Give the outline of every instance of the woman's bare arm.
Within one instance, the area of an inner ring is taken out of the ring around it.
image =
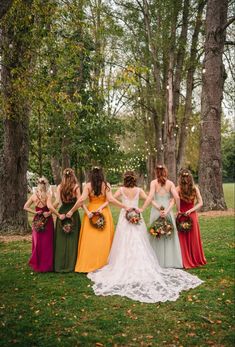
[[[143,207],[139,209],[141,213],[146,209],[153,199],[154,198],[155,190],[155,181],[152,181],[150,185],[150,190],[146,200],[145,201],[143,206],[141,206]]]
[[[31,195],[29,199],[27,201],[24,206],[24,210],[33,214],[38,214],[37,211],[34,210],[29,207],[34,203],[35,194]]]
[[[189,210],[184,213],[188,215],[191,213],[199,209],[203,206],[203,201],[198,187],[195,187],[196,189],[197,204],[192,208]]]
[[[170,191],[175,201],[178,213],[180,210],[180,198],[177,190],[173,182],[172,183]],[[171,209],[173,207],[172,205]]]

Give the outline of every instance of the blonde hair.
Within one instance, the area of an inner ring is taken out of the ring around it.
[[[47,179],[43,176],[38,179],[38,181],[36,190],[36,194],[42,201],[42,202],[46,203],[48,191],[49,191],[49,183]]]

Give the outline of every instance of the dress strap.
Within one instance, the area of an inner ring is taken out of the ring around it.
[[[43,206],[44,208],[46,206],[45,202],[42,201],[40,197],[39,197],[37,193],[36,192],[36,196],[39,201]]]

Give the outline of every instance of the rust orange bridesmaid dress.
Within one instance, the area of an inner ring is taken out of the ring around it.
[[[108,257],[110,252],[114,234],[114,225],[112,216],[109,205],[102,210],[105,220],[105,225],[103,229],[97,229],[91,225],[88,217],[85,213],[84,215],[81,228],[79,241],[78,246],[78,254],[75,268],[75,272],[83,272],[85,273],[97,270],[107,264]],[[102,194],[98,196],[90,194],[88,207],[89,211],[95,211],[102,205],[106,202],[106,197]]]

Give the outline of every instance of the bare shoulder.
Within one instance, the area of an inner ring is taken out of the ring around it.
[[[36,193],[34,193],[29,197],[29,201],[30,200],[35,202],[37,199]]]
[[[91,190],[91,182],[88,182],[86,183],[84,188],[87,188],[85,189]]]
[[[176,186],[175,185],[174,182],[168,179],[167,178],[166,185],[167,186],[171,188]]]
[[[176,186],[176,191],[179,192],[180,191],[179,186]]]

